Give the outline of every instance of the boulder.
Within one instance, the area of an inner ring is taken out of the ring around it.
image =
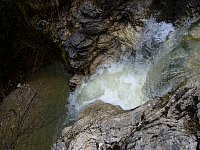
[[[122,111],[119,107],[99,102],[92,104],[80,113],[78,120],[71,126],[64,129],[62,133],[62,140],[65,141],[67,149],[73,150],[84,149],[82,150],[92,149],[96,150],[101,149],[112,149],[131,150],[146,149],[150,150],[161,149],[172,149],[189,150],[198,149],[199,129],[199,124],[198,111],[200,91],[196,88],[182,88],[174,93],[161,98],[154,98],[143,105],[129,111]]]

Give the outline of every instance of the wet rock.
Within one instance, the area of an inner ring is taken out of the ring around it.
[[[108,65],[130,57],[134,55],[134,51],[132,47],[137,47],[137,43],[138,43],[140,38],[140,34],[142,30],[140,29],[136,31],[130,24],[119,23],[115,23],[107,32],[106,34],[100,34],[98,41],[96,45],[96,49],[99,49],[100,53],[98,56],[94,58],[89,67],[90,73],[94,73],[96,69],[97,68],[104,65]]]
[[[100,9],[94,5],[90,3],[89,3],[90,5],[88,6],[87,0],[86,2],[81,5],[78,13],[76,17],[79,23],[83,25],[89,22],[94,22],[92,21],[98,20],[100,19],[101,11],[101,9]],[[93,10],[90,10],[91,9]]]
[[[157,11],[155,13],[159,11],[161,13],[157,15],[157,18],[161,20],[168,20],[172,22],[176,25],[178,26],[188,22],[189,17],[190,18],[194,18],[200,15],[200,1],[198,0],[180,0],[174,1],[158,0],[154,0],[153,5],[152,3],[153,11]]]
[[[77,50],[83,49],[88,47],[92,45],[93,44],[93,40],[90,38],[85,34],[82,32],[78,31],[72,35],[69,40],[71,45],[76,48],[77,48]]]
[[[84,25],[85,27],[83,30],[87,33],[92,35],[97,34],[101,32],[105,32],[109,27],[111,27],[112,24],[109,19],[101,20],[101,19],[99,20],[94,20],[91,22],[89,22]]]
[[[85,78],[85,76],[84,76],[80,74],[81,75],[76,74],[69,80],[69,84],[71,91],[75,90],[76,87],[81,85],[82,82]]]
[[[87,60],[88,56],[93,49],[91,48],[94,42],[92,38],[91,38],[86,34],[80,31],[78,31],[72,35],[65,43],[64,45],[69,57],[70,61],[69,61],[72,68],[79,68],[84,65],[84,64]]]
[[[102,11],[101,9],[94,5],[92,1],[87,1],[83,3],[80,7],[80,11],[81,13],[80,14],[86,17],[95,19],[96,18],[97,18],[101,15]]]
[[[104,12],[90,1],[86,1],[80,6],[78,16],[77,14],[77,18],[78,22],[82,25],[82,31],[90,35],[94,35],[99,33],[100,32],[105,31],[110,25],[111,27],[111,22],[110,22],[108,17],[105,17],[105,16]]]
[[[146,0],[145,2],[137,1],[129,1],[121,6],[118,8],[120,8],[120,12],[123,17],[124,18],[130,21],[132,24],[141,26],[143,25],[142,20],[146,18],[149,18],[151,13],[150,14],[150,9],[153,2],[153,0]]]
[[[116,2],[110,1],[107,2],[99,0],[101,1],[97,1],[98,6],[91,1],[86,1],[80,4],[80,7],[75,7],[78,9],[75,14],[76,14],[77,21],[81,26],[79,30],[73,34],[68,40],[64,42],[65,49],[68,54],[69,58],[69,63],[74,72],[81,72],[85,75],[93,73],[96,67],[118,61],[126,57],[130,56],[133,52],[131,48],[135,44],[136,44],[135,40],[138,36],[138,34],[141,30],[136,33],[136,31],[131,23],[123,22],[119,20],[123,20],[123,16],[130,14],[129,17],[135,17],[134,11],[139,11],[136,9],[128,9],[135,4],[126,3],[121,0],[115,1]],[[105,10],[106,7],[111,7]],[[138,6],[136,4],[134,8]],[[144,11],[146,10],[142,10],[145,15]],[[141,18],[145,16],[144,14]]]
[[[59,42],[61,47],[64,48],[67,53],[69,60],[70,69],[74,71],[71,72],[80,73],[81,71],[83,75],[87,75],[94,72],[95,68],[102,65],[107,64],[118,61],[126,56],[130,56],[133,49],[130,48],[132,43],[132,48],[134,42],[130,42],[133,38],[138,36],[134,33],[137,33],[133,30],[135,24],[139,19],[144,18],[147,14],[147,10],[152,0],[148,0],[144,3],[140,3],[136,1],[132,2],[121,0],[114,1],[110,1],[99,0],[95,2],[91,1],[77,1],[79,0],[73,2],[71,10],[66,12],[67,11],[62,10],[58,18],[58,22],[52,23],[47,22],[50,31],[52,31],[52,36],[55,42]],[[129,30],[130,34],[127,34],[127,30]],[[125,34],[123,33],[125,30]],[[128,35],[133,34],[130,36]]]
[[[187,16],[199,16],[200,5],[198,0],[181,1],[179,0],[175,2],[163,0],[162,1],[152,0],[144,0],[146,1],[136,0],[132,1],[128,0],[119,0],[115,1],[111,0],[83,1],[75,0],[71,6],[71,10],[66,12],[63,9],[59,15],[59,21],[50,27],[55,41],[61,43],[60,45],[65,47],[65,49],[69,56],[69,62],[71,69],[75,72],[86,72],[82,70],[86,70],[90,74],[94,69],[90,70],[90,64],[94,62],[99,64],[95,66],[100,66],[100,64],[106,64],[113,61],[122,59],[115,55],[111,55],[115,52],[109,49],[112,48],[117,47],[116,51],[121,51],[118,44],[123,42],[126,43],[126,41],[121,41],[115,33],[118,29],[117,25],[122,26],[125,24],[128,24],[132,26],[132,28],[137,28],[134,26],[143,27],[143,20],[148,17],[155,14],[158,20],[165,20],[175,23],[180,19],[182,23]],[[103,34],[105,39],[109,39],[111,35],[112,36],[111,40],[106,42],[102,43],[101,38]],[[126,46],[123,46],[123,49],[130,48]],[[129,56],[129,51],[128,54],[123,53],[125,57],[125,55]],[[87,75],[87,73],[83,73],[83,75]],[[127,43],[129,45],[129,39]],[[159,10],[160,14],[157,13]],[[108,58],[104,58],[104,56]],[[93,68],[95,68],[93,64]],[[175,9],[180,8],[182,9]],[[109,51],[106,53],[104,52]]]
[[[130,111],[124,111],[110,104],[105,104],[97,102],[96,104],[92,104],[81,113],[78,120],[74,125],[64,130],[63,129],[62,138],[65,142],[68,149],[74,149],[72,150],[81,149],[112,149],[114,148],[135,150],[142,149],[147,149],[151,150],[158,149],[183,149],[192,150],[198,147],[197,141],[199,133],[199,127],[197,113],[199,100],[194,97],[200,97],[199,92],[196,88],[187,89],[181,89],[171,96],[169,95],[162,98],[154,98],[143,105]],[[179,93],[183,93],[180,97]]]
[[[105,116],[115,115],[121,113],[123,113],[124,112],[120,106],[116,106],[109,104],[107,104],[100,101],[102,100],[98,100],[88,106],[80,113],[79,118],[79,119],[84,118],[87,116],[87,117],[89,121],[94,121],[99,119],[97,118],[107,117]],[[100,115],[101,114],[103,115]]]
[[[69,40],[65,42],[65,49],[68,53],[70,61],[69,61],[72,68],[76,70],[81,70],[81,68],[88,68],[89,73],[93,73],[97,67],[103,65],[112,63],[128,57],[132,55],[133,51],[131,48],[135,45],[136,45],[138,40],[139,40],[141,29],[136,31],[132,26],[131,24],[121,23],[115,23],[111,26],[108,29],[105,24],[95,25],[94,26],[95,22],[93,22],[94,28],[90,27],[83,29],[85,30],[78,31],[71,36]],[[105,29],[106,27],[107,32],[105,33],[103,32],[96,35],[95,36],[94,32],[100,32]],[[102,26],[103,28],[99,27]]]
[[[114,0],[116,1],[110,0],[97,0],[97,3],[105,10],[109,9],[110,10],[116,9],[121,5],[122,5],[125,0]]]

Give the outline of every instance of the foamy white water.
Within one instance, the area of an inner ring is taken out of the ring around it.
[[[80,88],[70,95],[70,99],[73,104],[79,109],[84,106],[94,101],[95,100],[101,100],[107,103],[111,103],[112,104],[121,106],[125,110],[133,108],[138,106],[142,104],[143,102],[143,98],[142,87],[145,81],[146,75],[147,74],[143,71],[134,69],[132,64],[125,62],[127,63],[119,63],[99,69],[94,75],[90,77],[90,79],[82,84]]]
[[[150,66],[158,59],[158,56],[160,59],[162,52],[163,54],[163,49],[162,47],[165,41],[167,41],[173,33],[174,33],[175,29],[171,23],[161,22],[158,23],[154,18],[152,18],[145,21],[144,24],[143,34],[141,39],[142,39],[139,47],[136,51],[135,63],[141,66],[141,65],[145,67]]]
[[[70,94],[69,100],[70,106],[70,112],[74,109],[78,112],[83,108],[96,100],[100,100],[115,105],[119,105],[125,110],[131,109],[137,107],[145,102],[144,97],[143,90],[142,90],[145,83],[147,74],[149,67],[149,61],[154,61],[148,58],[158,58],[153,56],[157,54],[157,52],[163,43],[169,38],[170,34],[174,32],[175,30],[172,24],[163,22],[159,23],[156,22],[154,18],[146,21],[143,33],[143,37],[141,43],[141,49],[137,49],[136,53],[136,60],[134,63],[128,62],[123,62],[123,60],[119,63],[113,64],[101,68],[97,70],[98,71],[87,80],[78,88],[74,92]],[[140,61],[143,61],[142,66]]]

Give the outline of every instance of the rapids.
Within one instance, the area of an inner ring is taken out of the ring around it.
[[[161,96],[180,85],[186,82],[187,78],[191,76],[192,70],[188,68],[187,61],[194,51],[198,51],[199,41],[195,49],[195,46],[187,43],[186,38],[189,34],[189,29],[192,23],[187,23],[183,28],[175,28],[171,23],[163,22],[156,22],[156,19],[151,18],[144,22],[144,26],[142,34],[142,39],[137,48],[132,47],[136,51],[136,55],[129,59],[122,60],[115,64],[108,65],[97,69],[96,73],[92,75],[86,80],[75,91],[71,93],[68,99],[69,103],[69,112],[78,112],[90,103],[94,102],[96,100],[100,100],[106,103],[110,103],[114,105],[119,105],[122,109],[127,110],[132,109],[142,104],[151,97],[157,96]]]

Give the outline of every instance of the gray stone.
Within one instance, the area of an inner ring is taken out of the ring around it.
[[[104,31],[105,32],[110,26],[111,28],[111,24],[112,24],[109,19],[105,19],[103,20],[94,20],[89,22],[84,25],[86,27],[82,30],[88,34],[95,35],[93,34],[97,34]]]
[[[147,102],[141,106],[130,111],[124,111],[110,104],[106,104],[99,102],[92,104],[84,110],[81,113],[77,122],[72,126],[63,131],[62,138],[66,143],[67,149],[71,149],[75,150],[82,149],[84,150],[89,149],[112,149],[116,148],[124,150],[136,150],[141,149],[146,150],[165,149],[176,150],[174,149],[187,150],[191,150],[196,149],[198,145],[197,142],[199,130],[199,127],[197,115],[197,106],[198,100],[194,97],[200,96],[199,91],[195,88],[187,89],[179,89],[175,94],[166,96],[162,98],[155,98]]]
[[[94,5],[92,1],[88,1],[84,2],[80,7],[80,10],[81,14],[87,18],[88,17],[89,18],[93,18],[93,19],[97,18],[101,15],[102,11],[102,10],[95,5]]]
[[[69,40],[70,40],[70,44],[74,47],[78,49],[83,49],[88,47],[92,45],[93,44],[93,40],[92,39],[88,37],[89,36],[85,34],[82,32],[78,31],[76,32],[71,36]]]

